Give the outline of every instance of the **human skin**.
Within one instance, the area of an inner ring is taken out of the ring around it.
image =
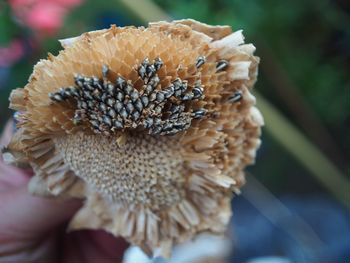
[[[103,231],[86,230],[76,231],[68,233],[66,229],[67,222],[81,206],[81,200],[60,200],[47,198],[35,197],[28,193],[27,189],[27,185],[31,175],[31,170],[27,171],[11,166],[5,164],[0,157],[0,263],[25,263],[30,262],[41,263],[93,263],[97,262],[106,263],[112,262],[114,263],[121,262],[124,250],[129,246],[124,240],[115,237]],[[6,126],[0,140],[0,144],[1,148],[9,142],[12,132],[12,124],[10,121]]]

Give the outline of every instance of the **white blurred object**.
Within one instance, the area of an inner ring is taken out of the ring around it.
[[[167,261],[165,260],[159,261],[159,259],[154,260],[150,259],[137,247],[131,247],[125,252],[124,256],[123,263],[151,263],[157,261],[157,262],[176,263],[191,263],[200,261],[202,259],[213,258],[217,258],[219,259],[227,257],[230,251],[231,245],[229,238],[215,236],[207,234],[202,234],[196,238],[196,239],[177,246],[173,250],[171,259]]]
[[[150,263],[153,261],[149,259],[146,254],[142,252],[142,251],[139,247],[133,246],[131,246],[125,251],[123,259],[123,263],[131,263],[135,262],[140,263]]]
[[[275,256],[268,256],[266,257],[261,257],[253,259],[250,260],[245,263],[293,263],[288,258]]]

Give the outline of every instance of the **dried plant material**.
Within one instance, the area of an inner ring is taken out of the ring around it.
[[[229,26],[211,26],[192,20],[151,23],[147,28],[117,27],[85,33],[81,36],[61,41],[64,48],[57,56],[49,55],[46,60],[42,60],[36,65],[27,85],[22,89],[13,90],[10,99],[10,107],[18,112],[18,130],[6,150],[7,159],[19,163],[28,162],[36,172],[28,188],[33,194],[85,198],[85,205],[74,217],[69,226],[71,230],[85,228],[104,229],[139,246],[149,255],[169,257],[173,245],[190,239],[202,232],[223,234],[231,215],[230,201],[234,190],[237,194],[244,183],[244,168],[254,162],[256,151],[260,144],[260,128],[263,124],[263,120],[257,108],[251,90],[256,80],[259,59],[253,55],[255,49],[253,45],[244,43],[242,31],[232,32]]]

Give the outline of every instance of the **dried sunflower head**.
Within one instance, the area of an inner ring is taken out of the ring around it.
[[[245,44],[241,31],[232,32],[229,26],[210,26],[191,20],[150,23],[148,27],[115,27],[86,33],[78,37],[61,41],[64,48],[56,57],[50,54],[46,60],[42,60],[36,65],[27,85],[22,89],[13,90],[10,99],[10,107],[19,112],[18,129],[4,154],[15,162],[28,162],[37,174],[30,180],[29,189],[33,194],[60,196],[74,196],[86,199],[84,207],[75,215],[70,224],[70,229],[101,228],[121,236],[150,254],[168,256],[173,245],[192,238],[201,232],[223,233],[231,215],[230,202],[232,191],[238,192],[244,181],[243,169],[254,161],[256,150],[260,143],[260,128],[263,123],[260,113],[254,106],[255,100],[250,91],[256,80],[259,59],[252,54],[256,50],[252,44]]]

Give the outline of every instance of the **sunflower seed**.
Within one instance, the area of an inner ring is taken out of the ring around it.
[[[147,107],[149,103],[149,98],[146,96],[142,96],[141,99],[141,101],[144,107]]]
[[[56,93],[49,93],[49,98],[54,101],[59,102],[63,101],[64,100],[60,94]]]
[[[157,102],[163,102],[165,98],[165,96],[163,92],[159,92],[156,94],[156,98]]]
[[[233,95],[228,98],[228,102],[232,103],[239,102],[242,98],[243,96],[241,91],[236,91]]]
[[[194,96],[193,98],[197,99],[201,97],[202,97],[203,93],[203,88],[201,87],[197,87],[197,86],[193,88],[192,91],[192,92]]]
[[[132,102],[128,102],[126,105],[126,111],[130,114],[134,109],[134,104],[133,106]]]
[[[163,65],[163,61],[158,57],[157,57],[154,62],[154,66],[157,72]]]
[[[104,115],[103,118],[103,123],[109,126],[112,126],[112,123],[111,118],[106,115]]]
[[[143,109],[143,105],[141,101],[141,99],[137,99],[134,103],[134,105],[137,111],[141,112]]]
[[[118,129],[122,129],[124,127],[122,122],[118,120],[115,120],[113,123],[114,127]]]
[[[112,118],[115,118],[117,114],[116,113],[114,109],[110,108],[108,111],[108,115]]]
[[[206,62],[206,60],[205,56],[199,56],[196,63],[196,67],[199,68]]]
[[[143,79],[144,79],[146,75],[146,68],[142,65],[141,65],[138,70],[138,73],[142,80]]]
[[[106,100],[106,104],[111,107],[113,107],[115,103],[115,99],[113,98],[109,98]]]
[[[135,89],[131,92],[130,97],[133,102],[135,102],[139,97],[139,92]]]
[[[125,108],[123,107],[120,111],[119,113],[122,118],[126,119],[128,116],[128,114]]]
[[[109,72],[109,70],[108,66],[104,64],[102,67],[102,72],[103,78],[105,78],[106,79]]]
[[[127,82],[126,81],[125,79],[119,76],[118,76],[116,80],[116,84],[119,88],[123,88],[125,87]]]
[[[134,121],[138,120],[140,117],[141,116],[139,112],[138,111],[134,111],[132,114],[132,117]]]
[[[216,70],[217,72],[225,69],[228,65],[229,64],[228,61],[224,60],[220,60],[217,64],[216,66]]]
[[[196,119],[198,119],[204,117],[205,113],[206,115],[206,110],[204,109],[200,109],[198,110],[197,110],[192,113],[192,117]]]
[[[119,101],[118,100],[115,104],[114,109],[119,113],[123,107],[123,104]]]
[[[120,91],[118,91],[116,95],[116,97],[119,101],[123,101],[125,96],[124,97],[124,93]]]

